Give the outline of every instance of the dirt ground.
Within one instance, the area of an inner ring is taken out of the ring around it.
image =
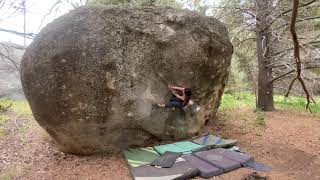
[[[304,112],[296,112],[285,110],[280,110],[270,113],[264,113],[265,126],[260,126],[255,123],[256,115],[251,109],[241,108],[242,109],[226,110],[218,114],[217,120],[208,124],[203,131],[209,132],[226,138],[237,139],[239,147],[255,157],[255,159],[272,167],[273,171],[270,173],[259,173],[262,175],[276,180],[285,179],[309,180],[320,179],[320,116]],[[114,154],[91,156],[77,156],[63,153],[58,150],[48,136],[31,117],[20,117],[11,112],[6,113],[12,118],[4,124],[5,134],[0,139],[0,179],[99,179],[111,179],[122,180],[131,179],[126,162],[121,154]],[[243,168],[210,179],[242,179],[247,174],[254,171],[244,168]]]

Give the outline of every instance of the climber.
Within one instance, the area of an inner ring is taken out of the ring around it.
[[[190,100],[192,93],[190,88],[186,88],[177,86],[174,86],[168,85],[168,87],[172,94],[172,96],[169,100],[169,103],[167,104],[158,104],[159,107],[168,108],[182,108],[188,104]]]

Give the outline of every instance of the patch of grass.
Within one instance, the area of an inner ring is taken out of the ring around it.
[[[10,107],[8,110],[12,111],[16,114],[12,115],[10,113],[4,112],[0,112],[0,138],[4,137],[6,133],[6,128],[5,130],[6,122],[11,120],[14,119],[15,121],[21,117],[21,116],[24,117],[31,116],[32,114],[31,110],[27,101],[26,100],[14,101],[6,99],[0,99],[0,106],[5,107]],[[23,131],[24,130],[28,128],[30,126],[27,124],[22,125],[24,126],[19,127],[19,130]],[[11,107],[10,105],[11,103]]]
[[[255,113],[256,114],[255,121],[255,125],[262,126],[266,125],[265,124],[265,122],[264,113],[259,109],[257,109]]]
[[[5,122],[7,120],[7,116],[3,113],[0,113],[0,127],[1,125],[1,124]]]
[[[10,105],[11,102],[12,104],[11,109],[16,113],[19,115],[25,116],[30,115],[32,115],[32,113],[28,103],[26,100],[18,100],[14,101],[7,99],[0,99],[0,105],[6,106]]]
[[[239,108],[244,107],[255,108],[255,97],[253,93],[247,92],[242,92],[240,93],[234,93],[232,94],[228,93],[224,93],[222,97],[220,108],[222,110],[228,109]],[[306,101],[305,97],[294,96],[290,96],[286,98],[282,95],[274,95],[274,100],[275,108],[278,109],[288,109],[298,111],[306,111]],[[318,96],[319,97],[314,97],[314,98],[317,103],[318,104],[310,104],[310,108],[313,113],[320,113],[320,97]]]
[[[3,180],[9,180],[13,179],[13,177],[12,172],[8,169],[10,168],[6,168],[0,176],[0,179]]]
[[[27,146],[26,145],[30,144],[31,140],[27,138],[21,138],[21,140],[20,141],[23,146]]]
[[[29,172],[31,170],[30,167],[23,166],[19,165],[15,165],[9,164],[7,166],[6,164],[3,170],[0,175],[0,180],[8,180],[17,179],[17,177],[18,177]]]
[[[14,101],[13,104],[13,109],[17,114],[25,116],[30,115],[32,115],[32,113],[29,105],[27,101],[25,100],[23,101]]]
[[[5,134],[4,124],[8,119],[7,115],[6,115],[2,112],[0,112],[0,140]],[[9,107],[7,106],[11,104],[0,103],[0,106],[3,107]]]
[[[283,97],[285,96],[276,95],[275,97],[274,95],[274,100],[276,108],[291,109],[291,110],[300,111],[306,111],[306,102],[307,102],[305,97],[294,96],[290,96],[287,98]],[[320,97],[314,97],[314,98],[317,103],[318,104],[310,104],[310,108],[313,113],[320,113]]]
[[[244,107],[252,107],[252,109],[255,105],[255,99],[254,94],[250,93],[236,93],[232,94],[228,93],[224,93],[226,94],[223,94],[220,107],[222,109],[228,109]]]
[[[1,126],[0,127],[0,139],[4,137],[6,132],[5,133],[5,129]]]

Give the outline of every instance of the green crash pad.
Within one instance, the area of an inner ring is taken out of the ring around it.
[[[237,141],[235,140],[224,139],[216,136],[211,135],[207,135],[203,136],[198,139],[191,141],[200,145],[206,146],[210,146],[212,148],[222,148],[229,147],[235,145]]]
[[[133,167],[138,167],[142,165],[150,164],[152,162],[160,156],[153,148],[154,147],[144,147],[146,148],[129,149],[124,151],[125,158],[127,159],[129,165]]]
[[[191,153],[193,151],[198,150],[204,147],[204,146],[188,141],[182,141],[180,142],[173,143],[171,144],[167,144],[156,146],[154,148],[159,154],[163,154],[167,151],[175,152],[180,153],[185,153],[183,154]]]

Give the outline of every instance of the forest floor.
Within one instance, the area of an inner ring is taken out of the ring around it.
[[[226,138],[237,139],[239,147],[255,157],[255,159],[272,167],[274,169],[269,173],[258,173],[263,176],[267,176],[271,179],[295,179],[299,180],[303,179],[307,180],[320,179],[320,114],[311,114],[307,112],[301,111],[282,109],[272,112],[265,113],[261,112],[254,112],[250,107],[232,108],[222,109],[215,121],[209,123],[203,130]],[[14,110],[10,110],[4,114],[7,120],[0,121],[1,125],[0,134],[0,179],[99,179],[111,179],[122,180],[131,179],[126,161],[121,154],[114,154],[90,156],[77,156],[60,152],[46,133],[36,122],[30,114],[17,114]],[[242,168],[210,179],[221,179],[234,180],[242,179],[247,174],[254,171],[246,168]]]

